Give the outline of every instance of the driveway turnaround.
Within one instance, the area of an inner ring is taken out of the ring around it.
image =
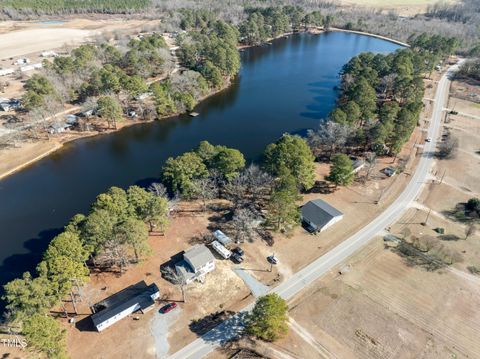
[[[458,68],[459,64],[451,67],[438,83],[432,116],[429,125],[427,137],[431,138],[431,142],[426,142],[419,162],[407,186],[394,202],[382,213],[363,228],[327,253],[308,265],[271,291],[278,294],[286,300],[294,296],[307,286],[352,255],[364,246],[378,234],[400,217],[407,208],[415,201],[428,177],[431,167],[436,148],[437,140],[440,134],[442,118],[450,87],[450,77]],[[204,357],[223,343],[233,338],[240,333],[243,327],[243,319],[248,311],[254,306],[252,304],[244,308],[241,312],[229,319],[172,355],[169,359],[196,359]]]

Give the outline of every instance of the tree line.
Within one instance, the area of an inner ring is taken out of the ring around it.
[[[5,14],[12,10],[19,10],[23,13],[30,13],[41,14],[45,13],[49,14],[64,13],[127,13],[136,12],[147,7],[151,4],[151,0],[84,0],[80,1],[72,0],[0,0],[0,6]]]
[[[246,25],[247,33],[256,34],[251,40],[263,35],[262,27],[268,32],[271,31],[270,24],[277,28],[285,23],[285,18],[281,13],[285,12],[295,26],[300,19],[311,25],[333,26],[344,29],[366,31],[406,42],[410,36],[422,33],[434,33],[461,39],[463,48],[469,48],[478,41],[477,33],[480,20],[479,12],[480,4],[479,0],[468,0],[450,3],[438,3],[430,6],[427,13],[409,17],[399,16],[392,10],[387,14],[374,8],[362,7],[345,7],[330,1],[283,0],[276,2],[274,7],[262,0],[252,0],[245,4],[222,0],[204,0],[200,7],[196,0],[181,0],[173,2],[166,2],[162,0],[142,0],[136,1],[116,0],[106,1],[92,0],[79,2],[66,0],[46,0],[40,1],[24,0],[20,1],[0,0],[0,16],[11,19],[31,18],[43,14],[60,14],[85,12],[112,13],[133,13],[147,18],[158,17],[162,22],[162,27],[169,31],[178,29],[194,22],[198,24],[213,19],[222,20],[236,25],[247,20],[252,13],[256,13]],[[302,19],[299,15],[300,11],[307,15]],[[182,14],[189,12],[187,20]],[[268,22],[269,26],[263,27]]]
[[[289,5],[284,7],[249,8],[245,9],[247,18],[239,24],[239,29],[241,37],[241,42],[250,45],[257,45],[282,34],[307,28],[310,26],[315,26],[319,27],[324,26],[327,30],[332,24],[333,18],[331,15],[323,16],[320,11],[314,11],[307,13],[302,7],[298,6]]]
[[[65,335],[58,322],[48,315],[53,307],[62,307],[66,316],[68,314],[63,301],[69,296],[74,304],[80,287],[88,281],[91,269],[110,270],[118,268],[121,272],[129,263],[136,263],[151,252],[148,242],[148,232],[163,232],[168,224],[168,202],[162,193],[148,191],[137,186],[131,186],[126,191],[117,187],[112,187],[108,191],[97,196],[88,215],[78,214],[73,217],[61,233],[52,240],[43,255],[43,259],[36,268],[36,277],[26,271],[21,278],[13,280],[5,285],[3,299],[6,303],[6,318],[9,325],[19,330],[25,335],[29,345],[34,349],[42,352],[50,358],[66,358]]]
[[[411,40],[412,46],[408,49],[401,49],[387,55],[381,54],[363,53],[351,59],[342,69],[342,81],[340,87],[340,95],[336,106],[329,115],[328,119],[321,122],[317,131],[309,131],[308,138],[313,151],[316,155],[329,158],[338,152],[366,152],[371,151],[381,156],[386,155],[396,156],[410,137],[417,124],[423,106],[422,102],[424,91],[423,77],[425,73],[431,73],[440,61],[453,52],[458,44],[455,39],[423,34]],[[336,162],[341,159],[337,155]]]

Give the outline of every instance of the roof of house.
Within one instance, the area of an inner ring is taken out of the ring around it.
[[[355,160],[354,160],[352,164],[354,169],[356,169],[363,166],[364,164],[365,166],[365,161],[364,161],[361,159],[357,159]]]
[[[307,202],[301,209],[302,217],[320,228],[324,226],[334,218],[344,214],[324,201],[319,199],[318,199]]]
[[[195,277],[195,274],[188,263],[184,260],[178,261],[180,262],[175,263],[175,268],[177,273],[182,276],[187,283],[190,279]]]
[[[205,245],[198,244],[193,246],[184,252],[183,256],[190,264],[196,268],[201,267],[207,263],[214,260],[214,256],[211,252]]]
[[[148,286],[145,281],[141,281],[128,287],[97,303],[92,308],[97,312],[91,316],[93,324],[96,326],[136,304],[139,304],[141,309],[146,308],[155,303],[154,302],[151,296],[155,293],[159,292],[158,286],[154,283]]]

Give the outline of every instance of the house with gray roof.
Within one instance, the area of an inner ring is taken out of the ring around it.
[[[160,297],[159,289],[155,283],[148,285],[143,280],[133,285],[129,286],[92,306],[91,309],[94,314],[90,317],[95,328],[100,332],[129,315],[140,310],[143,312],[147,310],[153,306],[156,299]]]
[[[205,245],[197,244],[186,250],[183,254],[183,259],[175,264],[175,268],[178,275],[180,275],[187,284],[195,280],[202,281],[205,279],[205,275],[215,269],[215,259],[212,253]]]
[[[317,199],[308,202],[301,207],[301,219],[303,223],[307,225],[307,229],[313,232],[320,232],[328,228],[339,221],[343,218],[343,213],[338,210],[324,201],[319,199]]]

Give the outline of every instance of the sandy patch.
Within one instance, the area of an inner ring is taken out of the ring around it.
[[[9,58],[46,50],[61,47],[65,44],[72,45],[80,43],[84,41],[89,37],[94,35],[96,31],[62,28],[53,28],[51,29],[33,29],[17,31],[1,34],[0,35],[0,59]],[[35,42],[31,40],[35,38]]]

